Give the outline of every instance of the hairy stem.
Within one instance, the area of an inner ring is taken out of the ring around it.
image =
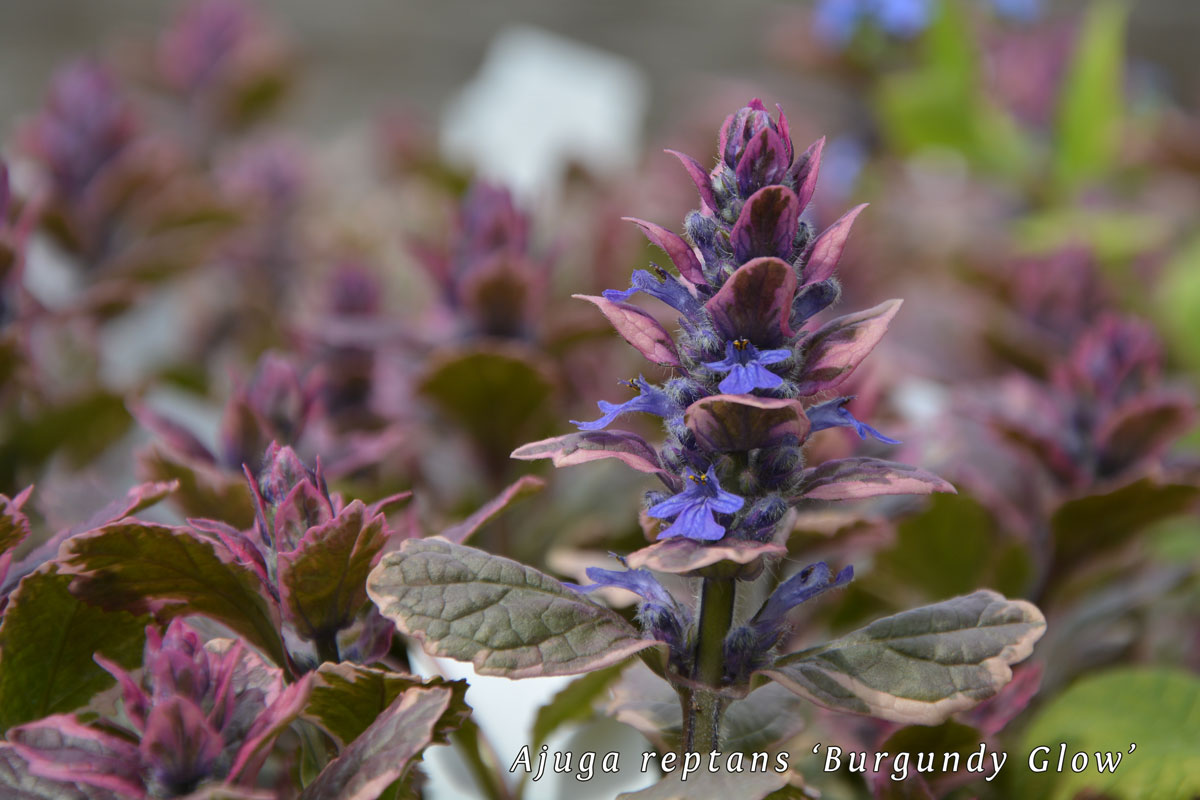
[[[693,679],[698,683],[718,689],[722,686],[724,672],[724,643],[732,623],[736,590],[735,580],[728,578],[704,578],[703,583],[697,644],[697,654]],[[684,718],[682,750],[706,752],[719,750],[722,718],[726,702],[717,691],[689,688],[680,693]]]

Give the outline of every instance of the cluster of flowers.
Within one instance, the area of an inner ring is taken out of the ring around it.
[[[837,301],[841,290],[834,274],[853,222],[863,207],[856,207],[819,235],[801,216],[814,192],[824,139],[796,155],[783,111],[774,119],[757,99],[727,118],[720,134],[719,162],[711,174],[691,157],[676,153],[697,186],[703,206],[685,219],[688,240],[653,223],[632,219],[670,257],[678,272],[636,270],[630,288],[589,298],[633,347],[673,374],[660,384],[641,377],[627,383],[638,395],[619,404],[600,401],[600,419],[575,423],[581,432],[527,445],[513,453],[516,458],[552,458],[559,467],[608,456],[659,478],[668,490],[648,492],[646,516],[662,522],[657,544],[631,555],[627,571],[588,569],[593,586],[621,586],[643,597],[639,618],[650,633],[669,644],[676,667],[686,671],[692,657],[692,617],[643,566],[697,575],[732,560],[740,577],[755,577],[763,556],[784,550],[773,541],[789,508],[811,499],[846,499],[878,495],[952,490],[944,481],[914,468],[870,458],[850,458],[806,468],[803,447],[812,432],[842,426],[885,443],[897,443],[849,413],[850,396],[829,397],[877,344],[900,305],[899,300],[817,324],[814,318]],[[747,675],[783,636],[786,612],[800,603],[851,579],[849,566],[837,573],[818,562],[786,580],[746,625],[732,632],[726,642],[728,678]],[[620,417],[636,411],[662,418],[666,439],[655,449],[634,432],[608,429]],[[642,292],[678,311],[679,330],[673,336],[651,315],[626,301]],[[674,567],[664,566],[670,552]]]

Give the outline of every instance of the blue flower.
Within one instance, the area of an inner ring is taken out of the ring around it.
[[[888,437],[872,427],[856,419],[845,406],[854,396],[836,398],[812,407],[806,410],[806,414],[810,420],[812,432],[834,427],[853,427],[861,439],[866,439],[868,433],[879,441],[888,444],[901,444],[900,441]]]
[[[996,14],[1007,19],[1017,22],[1026,23],[1034,21],[1040,14],[1042,4],[1041,0],[992,0],[991,4]]]
[[[715,521],[714,512],[730,514],[740,510],[745,502],[743,498],[725,491],[721,487],[711,465],[704,475],[688,474],[689,483],[683,491],[651,507],[648,511],[649,516],[659,519],[676,519],[673,523],[659,533],[658,538],[665,539],[679,536],[704,541],[715,541],[724,537],[726,529]]]
[[[644,292],[674,308],[686,316],[693,319],[699,316],[702,308],[698,300],[691,295],[684,285],[668,273],[663,272],[661,281],[646,270],[637,270],[633,272],[631,288],[622,291],[606,290],[602,293],[605,298],[614,302],[625,301],[635,293]]]
[[[601,418],[589,422],[569,421],[581,430],[590,431],[600,430],[606,427],[620,415],[630,412],[640,412],[653,414],[660,417],[669,418],[681,414],[682,410],[663,390],[645,381],[640,375],[636,380],[628,384],[639,389],[639,395],[621,404],[613,404],[606,401],[599,401],[598,406],[604,414]]]
[[[843,586],[853,578],[853,567],[847,566],[834,576],[826,562],[819,562],[806,567],[779,585],[760,609],[751,622],[751,626],[758,632],[770,638],[775,631],[781,631],[787,613],[796,606],[829,590]]]
[[[589,592],[602,587],[615,587],[625,589],[642,597],[644,602],[639,605],[637,618],[645,630],[657,639],[669,645],[673,661],[681,665],[687,658],[688,632],[691,625],[691,615],[685,608],[681,607],[650,571],[642,569],[629,569],[621,571],[590,567],[586,571],[587,577],[594,582],[586,586],[564,583],[567,587],[583,592]],[[623,564],[625,559],[618,558]]]
[[[849,43],[860,25],[869,20],[875,23],[888,35],[904,38],[911,38],[925,29],[929,24],[932,10],[930,0],[821,0],[816,9],[814,24],[819,35],[831,44],[841,47]]]
[[[783,384],[782,378],[766,369],[764,365],[779,363],[790,357],[791,353],[788,349],[780,349],[760,351],[745,339],[726,341],[726,358],[717,362],[708,362],[703,365],[714,371],[729,374],[719,385],[720,392],[728,394],[747,394],[756,389],[775,389]]]

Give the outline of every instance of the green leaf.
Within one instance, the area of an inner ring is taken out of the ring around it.
[[[1069,192],[1084,181],[1104,174],[1115,161],[1120,143],[1122,115],[1122,94],[1126,8],[1123,3],[1105,0],[1092,5],[1088,10],[1062,92],[1057,123],[1053,171],[1056,183]]]
[[[645,638],[618,614],[591,602],[538,570],[476,549],[436,539],[407,540],[399,551],[386,555],[368,578],[367,593],[383,615],[395,622],[400,630],[419,639],[429,654],[471,662],[479,673],[513,678],[586,672],[612,665],[656,642]]]
[[[239,529],[247,528],[254,524],[255,510],[251,494],[244,478],[226,473],[211,465],[191,462],[161,447],[153,446],[139,455],[139,465],[143,474],[149,479],[159,481],[178,481],[179,486],[170,499],[188,517],[219,519]]]
[[[904,612],[877,621],[860,630],[820,646],[779,658],[773,667],[761,671],[798,694],[830,709],[866,714],[901,723],[938,724],[953,714],[992,696],[1012,678],[1010,666],[1027,657],[1046,626],[1040,610],[1028,602],[1008,600],[993,591],[982,591]]]
[[[895,545],[880,553],[875,568],[868,577],[872,581],[882,578],[896,585],[895,594],[900,594],[908,587],[918,587],[928,599],[968,593],[976,588],[985,587],[1005,593],[1020,593],[1025,588],[1031,569],[1023,546],[999,535],[991,514],[969,495],[938,494],[933,496],[927,509],[903,521],[898,527]]]
[[[351,625],[358,611],[366,604],[365,581],[374,561],[387,542],[384,517],[380,513],[368,519],[365,504],[355,499],[331,521],[307,530],[293,553],[280,553],[278,557],[278,581],[281,605],[290,620],[294,622],[300,635],[309,639],[331,635]]]
[[[546,411],[554,391],[554,384],[548,368],[540,363],[536,355],[516,346],[491,345],[486,349],[452,353],[441,356],[420,383],[419,390],[434,401],[440,411],[462,427],[489,457],[506,464],[509,453],[519,444],[537,437],[545,429]]]
[[[438,727],[453,703],[454,689],[443,687],[415,687],[406,691],[336,758],[327,765],[317,777],[300,795],[301,800],[374,800],[394,781],[401,777],[416,758],[437,739]]]
[[[317,723],[346,746],[362,735],[372,722],[404,692],[415,687],[428,686],[439,686],[451,689],[454,693],[452,706],[464,715],[470,712],[464,701],[467,684],[462,681],[446,681],[438,678],[428,681],[414,675],[373,668],[347,663],[324,663],[319,669],[303,715]]]
[[[1163,484],[1154,478],[1148,477],[1106,493],[1088,496],[1068,501],[1055,510],[1050,520],[1056,541],[1055,564],[1057,569],[1064,571],[1087,562],[1093,556],[1124,545],[1136,534],[1155,523],[1186,512],[1200,495],[1200,487],[1184,484]]]
[[[71,591],[84,600],[110,610],[121,609],[137,613],[153,613],[162,620],[185,614],[202,614],[225,624],[260,648],[280,666],[288,664],[279,632],[278,609],[262,594],[260,580],[249,568],[221,559],[211,543],[196,536],[186,529],[130,521],[116,523],[72,538],[63,548],[62,571],[73,576]]]
[[[72,577],[58,573],[56,564],[49,564],[24,578],[12,595],[0,628],[0,731],[53,714],[70,712],[86,704],[94,695],[113,685],[116,681],[91,658],[96,651],[129,670],[140,664],[148,620],[122,611],[108,612],[85,603],[67,591]]]
[[[612,685],[617,681],[628,664],[620,663],[604,669],[594,671],[577,678],[561,690],[545,705],[540,708],[533,724],[531,750],[536,750],[547,740],[549,736],[565,724],[584,721],[592,717],[594,701],[607,694]]]
[[[1122,800],[1173,800],[1200,795],[1200,708],[1200,677],[1177,669],[1123,668],[1080,680],[1048,704],[1025,733],[1021,752],[1049,759],[1049,769],[1037,774],[1024,767],[1016,773],[1017,797],[1069,800],[1087,789],[1088,796],[1102,796]],[[1119,768],[1101,773],[1096,766],[1096,753],[1121,757]],[[1069,762],[1077,751],[1089,755],[1090,767],[1081,773],[1073,773]],[[1063,772],[1056,772],[1060,742],[1067,746]],[[1032,754],[1033,748],[1049,746],[1051,751]],[[1138,746],[1130,753],[1130,744]]]
[[[28,495],[28,489],[12,499],[4,495],[0,495],[0,557],[16,547],[29,536],[31,530],[29,520],[21,510],[21,506]]]
[[[544,479],[526,474],[500,492],[500,494],[486,503],[464,520],[442,531],[441,537],[460,544],[497,516],[526,497],[539,493],[546,485]]]
[[[1172,351],[1177,354],[1195,371],[1200,371],[1200,316],[1194,312],[1200,305],[1200,235],[1195,235],[1174,254],[1162,269],[1155,298],[1166,333],[1171,339]]]

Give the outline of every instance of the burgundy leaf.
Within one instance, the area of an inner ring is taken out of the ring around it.
[[[745,203],[731,232],[731,241],[734,254],[740,264],[759,257],[772,257],[787,259],[791,256],[801,211],[798,199],[793,191],[783,186],[766,186],[753,194]]]
[[[821,233],[814,242],[803,272],[804,285],[820,282],[832,277],[841,257],[853,223],[859,214],[866,208],[868,204],[862,204],[849,211]]]
[[[761,130],[747,145],[738,163],[736,174],[739,190],[744,195],[756,187],[764,187],[781,183],[787,174],[790,161],[788,150],[780,136],[769,127]]]
[[[900,308],[903,301],[896,299],[887,301],[873,308],[831,320],[811,335],[807,342],[803,371],[798,381],[800,395],[812,395],[835,388],[845,380],[878,343],[886,331],[891,320]]]
[[[666,252],[682,276],[693,284],[707,285],[699,260],[689,244],[680,236],[651,222],[631,217],[625,217],[621,219],[637,224],[651,242]]]
[[[616,458],[637,471],[654,474],[662,471],[657,452],[637,434],[618,430],[599,430],[568,434],[527,444],[513,451],[512,458],[524,460],[550,458],[555,467],[566,467],[606,458]]]
[[[624,339],[650,361],[667,366],[681,366],[672,336],[651,315],[637,307],[623,302],[615,302],[599,296],[573,295],[574,298],[586,300],[596,305]]]
[[[526,474],[507,487],[497,496],[482,506],[465,520],[442,531],[440,535],[448,540],[461,544],[489,521],[520,500],[541,491],[546,485],[544,479]]]
[[[751,395],[723,395],[702,398],[687,408],[684,419],[686,426],[692,430],[700,444],[708,449],[720,452],[745,451],[776,445],[791,437],[800,445],[807,437],[810,424],[801,404],[794,400],[755,397]]]
[[[758,258],[742,265],[705,305],[720,332],[728,339],[745,338],[760,348],[773,348],[792,336],[789,321],[792,302],[797,286],[796,273],[790,265],[776,258]]]
[[[914,494],[929,494],[933,492],[955,493],[954,487],[940,477],[914,466],[867,457],[856,457],[829,461],[815,467],[804,470],[797,494],[794,499],[853,500],[883,495]]]
[[[825,138],[823,137],[808,147],[792,164],[791,171],[795,181],[795,189],[801,211],[805,209],[810,201],[815,190]]]
[[[689,156],[680,152],[668,149],[664,151],[675,156],[681,162],[696,186],[702,201],[707,208],[715,210],[717,205],[713,192],[709,174],[696,160]]]

